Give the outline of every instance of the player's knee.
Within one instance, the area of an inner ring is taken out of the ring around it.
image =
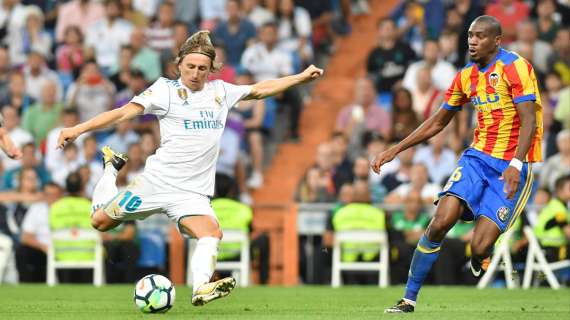
[[[426,237],[427,235],[428,240],[436,242],[442,242],[446,234],[449,229],[449,226],[447,222],[443,219],[434,218],[431,222],[426,232]]]
[[[113,224],[108,222],[106,218],[102,218],[104,214],[101,209],[98,209],[92,216],[91,220],[91,224],[93,228],[101,232],[104,232],[109,230],[113,228]]]

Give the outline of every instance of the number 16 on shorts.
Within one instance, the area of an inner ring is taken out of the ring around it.
[[[133,195],[131,191],[126,191],[123,197],[119,203],[119,206],[124,208],[127,212],[132,212],[138,209],[142,202],[141,198],[139,196]]]

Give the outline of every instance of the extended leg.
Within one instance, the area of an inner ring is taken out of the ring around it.
[[[490,260],[488,259],[491,255],[493,246],[500,235],[500,231],[496,224],[482,215],[478,220],[475,226],[472,240],[471,241],[471,250],[472,254],[471,261],[471,270],[474,276],[478,277],[482,276],[482,272],[486,271],[488,265]]]

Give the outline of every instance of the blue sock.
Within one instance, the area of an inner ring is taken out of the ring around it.
[[[439,242],[433,242],[428,240],[424,234],[419,241],[414,253],[411,264],[404,298],[415,302],[419,291],[433,264],[438,259],[441,243]]]

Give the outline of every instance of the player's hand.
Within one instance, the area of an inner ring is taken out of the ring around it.
[[[324,70],[317,67],[311,64],[311,65],[304,70],[301,74],[303,81],[303,83],[311,81],[316,79],[320,77],[324,74]]]
[[[73,127],[69,127],[71,128],[64,128],[62,129],[58,138],[57,147],[58,149],[62,149],[66,144],[74,141],[80,134],[80,132]]]
[[[504,187],[503,191],[507,194],[507,199],[513,199],[517,191],[520,181],[520,171],[513,166],[509,166],[502,174],[502,176],[498,179],[504,181]]]
[[[380,172],[381,166],[391,161],[395,158],[398,153],[394,148],[389,148],[389,149],[378,154],[372,162],[371,165],[372,170],[377,174],[381,173]]]

